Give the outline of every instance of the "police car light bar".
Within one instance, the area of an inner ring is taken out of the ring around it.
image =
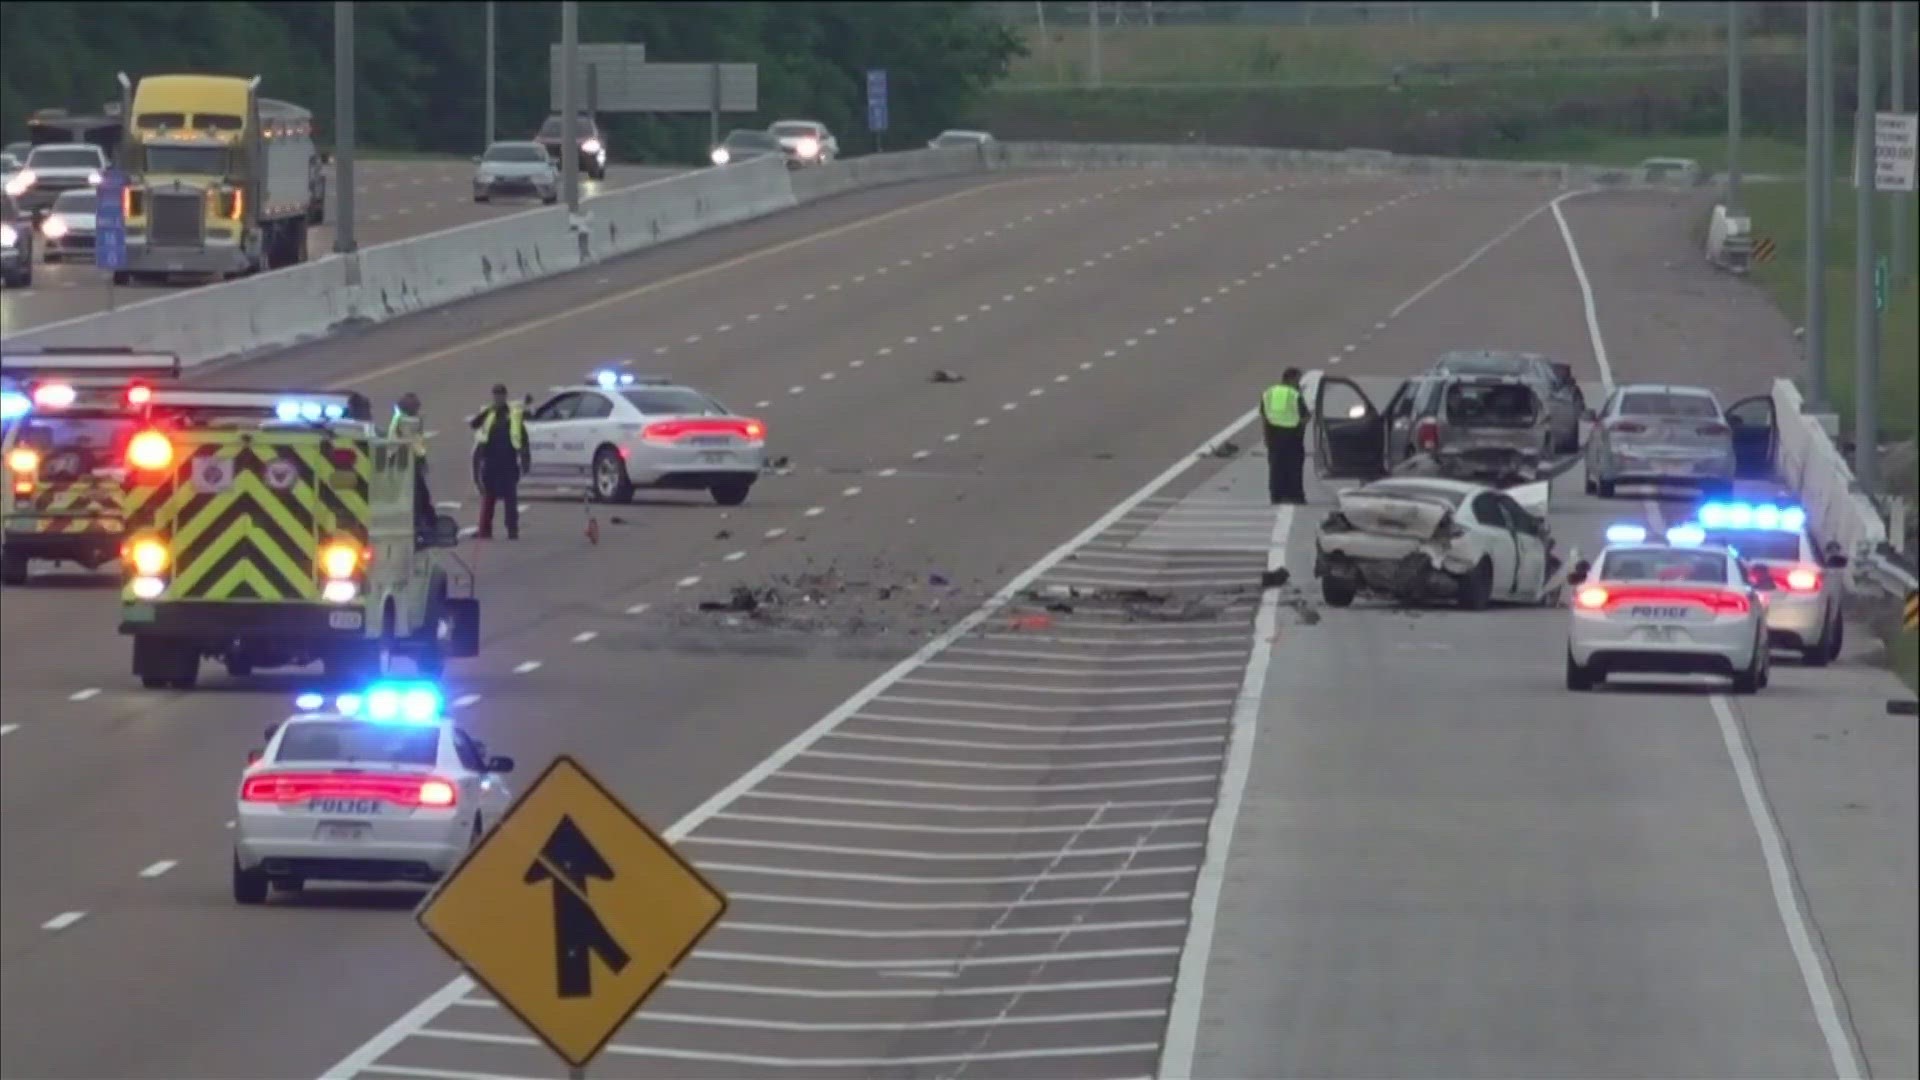
[[[346,413],[345,405],[335,402],[326,402],[294,399],[278,401],[275,406],[275,415],[279,420],[289,422],[301,421],[308,422],[319,422],[323,420],[337,420],[343,418]]]
[[[1605,533],[1605,541],[1610,544],[1633,544],[1646,542],[1647,530],[1642,525],[1622,523],[1609,526]]]
[[[13,391],[0,391],[0,421],[8,421],[20,418],[30,412],[32,407],[31,401],[26,395]]]
[[[636,378],[630,373],[602,370],[595,373],[594,378],[595,382],[603,388],[611,389],[617,386],[632,385]]]
[[[1708,529],[1756,530],[1798,532],[1806,525],[1806,515],[1804,509],[1797,506],[1769,504],[1725,503],[1703,503],[1695,516],[1701,526]]]
[[[1693,547],[1703,545],[1706,541],[1706,534],[1704,529],[1697,525],[1688,524],[1669,528],[1666,532],[1666,539],[1670,545],[1681,547]]]
[[[416,681],[395,681],[371,684],[364,692],[341,693],[333,698],[333,711],[337,714],[377,723],[405,723],[428,724],[438,721],[444,713],[444,698],[439,688],[430,682]],[[307,692],[296,697],[296,706],[306,712],[320,711],[327,703],[323,694]]]

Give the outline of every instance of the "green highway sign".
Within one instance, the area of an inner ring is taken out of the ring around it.
[[[1874,302],[1876,310],[1884,312],[1887,305],[1888,295],[1889,263],[1886,255],[1879,255],[1874,266],[1873,280]]]

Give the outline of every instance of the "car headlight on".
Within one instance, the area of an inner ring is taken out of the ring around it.
[[[583,153],[590,156],[601,154],[603,147],[599,140],[594,138],[589,138],[582,143],[580,148]]]
[[[103,181],[103,176],[101,170],[92,170],[88,175],[88,183],[92,186],[97,186]]]
[[[723,147],[717,147],[711,151],[710,157],[713,164],[718,165],[726,165],[730,160],[731,156],[729,151]]]
[[[42,233],[50,239],[57,239],[67,234],[69,227],[67,222],[62,216],[49,216],[42,225]]]
[[[17,197],[23,194],[37,182],[37,176],[29,169],[24,169],[8,180],[5,186],[8,193]]]
[[[796,152],[800,157],[809,158],[815,157],[820,153],[821,147],[820,141],[809,136],[796,141]]]
[[[19,233],[12,224],[0,224],[0,247],[12,248],[18,243]]]

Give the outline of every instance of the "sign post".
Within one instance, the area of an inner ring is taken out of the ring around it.
[[[108,311],[116,308],[115,277],[127,266],[126,235],[123,200],[126,183],[126,176],[115,167],[103,171],[100,183],[97,187],[95,257],[96,267],[110,272],[107,279]]]
[[[726,913],[728,898],[571,757],[557,757],[490,831],[420,905],[415,919],[430,937],[580,1076],[616,1033]]]
[[[1920,114],[1910,113],[1877,112],[1875,116],[1875,189],[1884,192],[1914,192],[1916,188],[1916,144],[1920,139]]]
[[[886,69],[869,69],[866,73],[866,107],[867,125],[874,138],[874,148],[876,152],[882,149],[883,137],[889,126],[889,108],[888,73]]]

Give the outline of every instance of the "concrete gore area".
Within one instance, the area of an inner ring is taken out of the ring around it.
[[[1285,363],[1389,382],[1461,344],[1543,348],[1597,382],[1659,375],[1742,397],[1792,368],[1791,338],[1689,257],[1693,202],[1650,192],[1577,197],[1535,185],[1155,168],[989,177],[866,191],[204,376],[215,384],[349,386],[385,405],[408,389],[425,399],[436,499],[471,524],[464,417],[497,380],[537,395],[618,357],[691,381],[769,423],[771,452],[790,460],[737,509],[672,495],[609,508],[558,496],[532,502],[522,542],[467,546],[483,585],[485,649],[446,678],[461,723],[532,775],[555,752],[574,753],[731,892],[734,912],[591,1071],[612,1076],[1124,1077],[1155,1074],[1170,1039],[1203,1076],[1817,1076],[1835,1072],[1730,746],[1748,747],[1826,978],[1839,988],[1848,1047],[1876,1077],[1914,1074],[1915,736],[1878,711],[1892,680],[1858,651],[1824,672],[1778,666],[1770,692],[1726,701],[1696,689],[1562,691],[1554,611],[1320,611],[1304,546],[1331,497],[1282,516],[1265,506],[1257,432],[1227,429]],[[552,1077],[565,1070],[501,1009],[460,980],[408,916],[417,893],[324,889],[244,910],[228,898],[227,826],[244,753],[305,684],[298,673],[236,683],[211,670],[197,693],[144,693],[129,675],[111,575],[41,575],[0,604],[0,976],[5,1076]],[[1606,522],[1663,507],[1586,499],[1576,473],[1558,482],[1555,533],[1590,551]],[[1561,230],[1577,240],[1607,351],[1601,365]],[[1268,698],[1236,708],[1256,653]],[[1283,562],[1299,580],[1262,592],[1268,563]]]

